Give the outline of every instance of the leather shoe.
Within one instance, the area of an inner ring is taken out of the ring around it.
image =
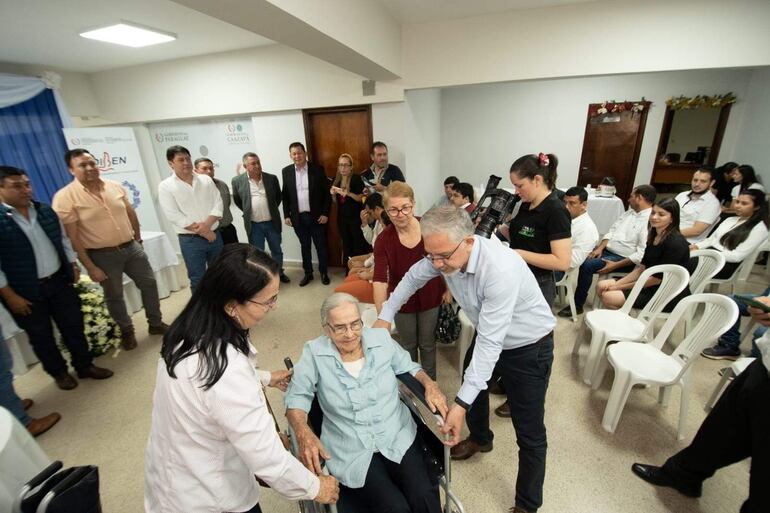
[[[150,325],[148,329],[148,333],[151,335],[164,335],[170,327],[168,325],[162,322],[158,325],[154,326]]]
[[[328,274],[325,273],[321,275],[321,280],[323,285],[329,285],[330,281]]]
[[[56,384],[60,389],[65,390],[70,390],[75,388],[78,386],[78,382],[74,378],[74,377],[67,372],[64,372],[54,377]]]
[[[21,400],[24,411],[28,410],[34,405],[34,401],[31,399],[26,398]]]
[[[522,508],[518,506],[514,506],[509,509],[509,513],[530,513],[529,511]]]
[[[501,381],[493,381],[488,387],[488,393],[496,395],[506,395],[506,392],[503,386]]]
[[[567,318],[571,318],[572,314],[571,310],[569,306],[566,306],[556,314],[560,317]],[[583,307],[577,307],[576,305],[576,315],[581,315],[583,312]]]
[[[496,408],[495,407],[494,413],[498,416],[504,418],[510,418],[511,414],[510,407],[507,401]]]
[[[279,276],[280,282],[283,283],[290,283],[291,281],[289,277],[283,272],[281,272]]]
[[[28,431],[34,438],[45,432],[55,425],[62,417],[59,413],[54,412],[44,417],[37,419],[32,419],[30,423],[26,426]]]
[[[306,286],[309,282],[313,280],[314,278],[312,274],[306,274],[300,282],[298,286],[302,287]]]
[[[467,438],[450,449],[450,451],[452,460],[464,460],[469,458],[479,452],[485,453],[489,452],[493,449],[493,445],[491,442],[486,445],[480,445],[469,438]]]
[[[121,345],[122,349],[127,351],[132,350],[136,348],[138,344],[133,331],[128,332],[121,332]]]
[[[645,481],[653,485],[673,488],[684,495],[695,498],[700,497],[702,493],[702,484],[689,484],[678,482],[667,472],[661,467],[638,463],[632,464],[632,472]]]
[[[84,369],[76,371],[78,376],[80,379],[86,378],[90,378],[98,380],[105,379],[112,377],[114,373],[110,369],[102,368],[92,365]]]

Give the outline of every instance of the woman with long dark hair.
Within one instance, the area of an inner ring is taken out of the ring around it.
[[[641,263],[634,268],[629,274],[617,280],[610,279],[600,281],[597,285],[597,293],[606,309],[618,309],[622,307],[642,273],[648,268],[657,265],[670,264],[679,265],[686,268],[689,262],[689,253],[688,242],[679,230],[680,214],[680,208],[678,202],[673,198],[666,198],[655,203],[650,214],[647,245]],[[655,275],[648,279],[632,307],[637,308],[643,308],[653,297],[661,282],[661,276]],[[666,305],[664,312],[671,312],[680,300],[690,294],[689,288],[685,288],[681,293]]]
[[[348,259],[354,256],[366,254],[371,252],[371,247],[364,237],[360,226],[364,185],[361,177],[353,172],[353,160],[349,154],[344,153],[339,156],[336,176],[330,190],[334,202],[336,206],[338,231],[342,240],[343,252],[343,265],[347,265]]]
[[[145,511],[150,512],[183,511],[187,513],[260,512],[258,477],[288,499],[312,499],[326,503],[334,503],[338,495],[338,481],[328,476],[317,477],[286,451],[279,438],[262,389],[266,384],[285,391],[292,374],[288,371],[254,371],[256,352],[249,339],[249,331],[277,307],[280,268],[267,254],[247,244],[232,244],[225,247],[196,288],[189,302],[164,336],[157,374],[151,430],[145,457]]]
[[[723,208],[723,213],[731,215],[736,215],[736,205],[738,196],[747,190],[758,190],[764,192],[764,187],[759,180],[753,167],[749,165],[741,165],[734,168],[731,173],[731,178],[734,185],[731,190],[731,200],[729,208]]]
[[[768,237],[768,228],[770,224],[764,192],[756,189],[747,189],[738,195],[735,205],[736,215],[724,220],[707,239],[691,246],[691,250],[711,248],[722,252],[725,257],[725,265],[715,278],[722,279],[729,278],[741,263],[755,251]]]
[[[732,177],[733,170],[737,168],[740,165],[731,161],[724,164],[715,169],[714,178],[714,184],[712,187],[712,192],[718,199],[724,210],[729,208],[732,202],[732,191],[735,184]]]

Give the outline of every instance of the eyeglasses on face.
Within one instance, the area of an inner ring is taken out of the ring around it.
[[[464,240],[459,243],[451,253],[447,255],[433,255],[428,253],[424,254],[424,258],[425,258],[431,262],[441,261],[445,261],[450,259],[464,241]]]
[[[390,217],[395,217],[400,214],[402,214],[405,216],[410,214],[413,208],[413,205],[406,205],[400,208],[390,207],[386,211]]]
[[[278,296],[276,295],[265,302],[260,302],[252,300],[246,300],[249,302],[260,306],[266,310],[267,311],[277,306]]]
[[[333,325],[328,323],[325,325],[328,326],[334,334],[338,335],[342,335],[346,334],[348,329],[355,333],[360,332],[363,326],[363,321],[360,319],[358,319],[349,324],[337,324]]]

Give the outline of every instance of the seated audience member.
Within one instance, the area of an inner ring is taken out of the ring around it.
[[[68,370],[68,366],[57,343],[51,320],[56,324],[64,347],[69,353],[69,359],[79,378],[106,379],[113,375],[113,371],[95,366],[84,333],[84,320],[79,297],[73,285],[79,280],[80,272],[72,245],[58,216],[50,206],[33,200],[31,183],[24,169],[0,165],[0,299],[20,328],[26,331],[29,341],[45,372],[53,378],[61,390],[72,390],[79,384]]]
[[[325,334],[305,344],[301,358],[297,363],[285,399],[288,420],[296,434],[302,462],[316,474],[321,474],[320,458],[324,459],[331,475],[341,482],[338,509],[341,513],[377,511],[423,513],[441,513],[438,485],[431,482],[416,433],[416,425],[407,407],[399,400],[397,375],[408,372],[424,385],[426,399],[431,408],[445,417],[447,409],[446,400],[436,384],[390,336],[388,330],[364,328],[357,300],[346,294],[334,293],[325,300],[321,308],[321,323]],[[308,424],[308,413],[316,396],[324,416],[320,440]]]
[[[474,190],[472,184],[464,182],[453,185],[450,201],[459,208],[465,209],[469,214],[472,213],[476,206],[474,202]]]
[[[745,191],[750,189],[757,190],[764,192],[764,187],[760,182],[753,167],[749,165],[741,165],[734,168],[731,173],[732,183],[735,184],[731,190],[731,201],[729,207],[722,209],[724,214],[732,215],[736,215],[736,202],[739,195]]]
[[[679,265],[686,268],[689,261],[689,246],[686,240],[679,231],[680,213],[679,203],[674,199],[668,198],[658,202],[653,206],[649,219],[650,225],[647,242],[642,260],[629,274],[617,280],[602,280],[597,285],[597,293],[606,309],[618,309],[622,307],[640,276],[646,269],[658,265],[668,264]],[[633,305],[634,308],[642,309],[649,302],[657,291],[661,281],[661,275],[656,275],[648,279]],[[671,312],[678,302],[690,293],[687,287],[680,294],[669,302],[664,308],[663,312]]]
[[[382,194],[387,186],[394,181],[405,181],[403,173],[398,166],[389,163],[388,154],[388,147],[384,142],[376,141],[371,145],[370,155],[372,162],[369,168],[361,173],[361,178],[373,184],[375,191]]]
[[[0,407],[6,408],[25,427],[31,435],[36,437],[50,429],[60,420],[61,414],[54,412],[40,418],[32,418],[25,412],[32,407],[34,403],[32,399],[21,399],[17,394],[13,386],[13,381],[14,377],[12,373],[13,361],[12,356],[7,346],[1,328],[0,331]]]
[[[164,337],[160,358],[157,364],[151,428],[145,456],[145,509],[146,513],[175,512],[259,512],[260,488],[255,476],[265,482],[275,491],[291,500],[314,500],[325,503],[335,503],[338,493],[338,480],[329,476],[316,476],[286,451],[276,431],[274,418],[269,410],[262,387],[271,386],[285,391],[292,372],[255,370],[256,353],[248,333],[277,307],[280,267],[267,254],[247,244],[228,244],[206,272],[183,310]]]
[[[736,299],[734,295],[729,296],[735,301],[738,307],[740,315],[733,326],[719,338],[717,344],[712,347],[704,349],[700,354],[707,358],[717,360],[737,360],[741,355],[740,347],[741,339],[741,316],[745,317],[750,315],[747,305],[743,302]],[[755,343],[767,330],[766,326],[760,325],[755,331],[752,337],[753,341],[751,355],[753,357],[759,357],[759,353]],[[762,294],[756,295],[750,295],[755,298],[758,297],[770,296],[770,286]]]
[[[362,195],[364,187],[361,177],[353,172],[353,160],[349,154],[344,153],[339,156],[336,176],[329,191],[336,206],[338,231],[342,240],[343,262],[347,262],[351,257],[370,253],[372,248],[364,238],[360,226],[360,221],[362,209]]]
[[[770,332],[766,332],[756,343],[761,356],[732,381],[703,422],[690,445],[668,459],[661,467],[634,462],[632,469],[634,474],[653,485],[673,488],[685,496],[696,498],[701,496],[703,482],[713,476],[716,470],[751,457],[748,498],[740,508],[740,513],[765,513],[770,511],[770,492],[768,488],[770,477],[768,470],[770,454],[767,441],[770,426]],[[765,326],[770,326],[770,315],[758,309],[749,308],[752,317]],[[770,297],[761,297],[760,301],[770,306]],[[693,503],[693,510],[698,508]]]
[[[454,176],[449,176],[444,180],[443,185],[444,190],[443,193],[434,204],[434,206],[440,206],[452,204],[452,197],[454,186],[460,183],[459,179]]]
[[[751,256],[760,245],[767,240],[769,223],[768,218],[768,212],[764,192],[753,189],[748,189],[740,194],[735,203],[735,211],[737,215],[725,219],[708,238],[691,246],[691,250],[711,248],[722,252],[725,258],[725,265],[715,278],[724,279],[731,277],[740,264],[747,258]]]
[[[737,168],[738,164],[734,162],[727,162],[715,170],[714,179],[714,183],[712,186],[712,193],[718,198],[721,208],[729,208],[732,202],[732,190],[735,184],[733,181],[732,176],[733,170]]]
[[[215,167],[213,161],[206,157],[202,157],[194,160],[194,169],[196,173],[208,176],[213,180],[220,193],[223,204],[223,211],[219,226],[222,237],[223,244],[238,243],[238,239],[235,227],[232,223],[233,219],[232,213],[230,209],[231,201],[231,194],[228,185],[215,177]]]
[[[565,192],[564,201],[566,207],[571,217],[571,237],[572,247],[571,254],[570,269],[580,266],[585,260],[590,252],[595,248],[599,241],[599,234],[595,224],[587,212],[587,201],[588,195],[586,190],[582,187],[572,187]],[[558,270],[555,274],[556,281],[562,280],[564,273]],[[569,307],[566,307],[566,311],[569,311]]]
[[[680,226],[680,232],[690,243],[694,244],[706,238],[714,225],[719,219],[721,211],[719,201],[711,191],[714,181],[713,177],[715,172],[711,167],[703,166],[693,174],[691,181],[691,190],[680,193],[675,197],[679,205],[681,217]]]
[[[378,192],[367,196],[362,210],[360,215],[361,223],[360,229],[366,242],[373,247],[376,239],[379,234],[389,222],[383,208],[382,197]],[[373,266],[373,258],[372,253],[362,255],[358,255],[351,258],[348,262],[348,268],[351,274],[363,268],[368,268]]]
[[[588,256],[580,267],[577,288],[575,294],[575,302],[577,313],[582,313],[583,309],[592,280],[595,273],[628,272],[632,270],[634,265],[640,263],[646,246],[648,232],[647,227],[652,205],[655,200],[656,192],[653,186],[647,185],[640,185],[633,190],[629,197],[629,208],[611,227],[600,243]],[[563,310],[558,313],[563,317],[572,315],[568,310]]]

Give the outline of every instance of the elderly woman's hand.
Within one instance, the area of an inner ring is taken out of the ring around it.
[[[321,464],[321,457],[325,460],[331,459],[331,455],[327,452],[319,439],[308,426],[300,431],[296,433],[299,450],[299,459],[308,469],[317,475],[321,475],[323,471]]]
[[[443,419],[446,419],[448,408],[445,395],[441,391],[436,383],[434,382],[425,387],[425,396],[427,404],[434,413],[439,413]]]
[[[277,388],[284,392],[286,391],[292,375],[294,370],[279,370],[277,371],[271,371],[271,378],[268,386]]]

